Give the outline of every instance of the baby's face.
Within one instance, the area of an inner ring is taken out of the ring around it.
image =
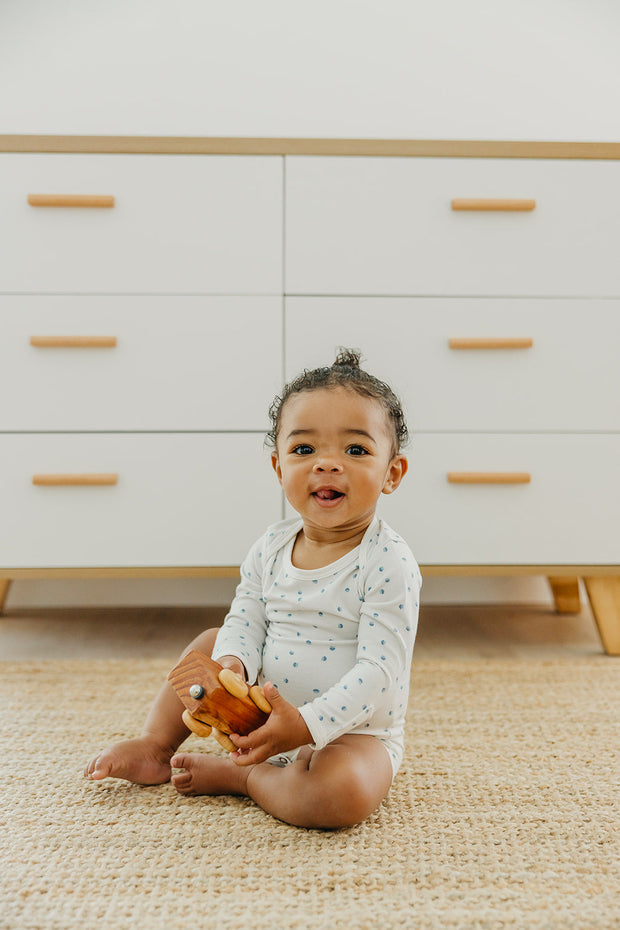
[[[395,491],[408,466],[403,455],[392,455],[393,437],[387,413],[380,402],[343,387],[334,387],[302,392],[291,396],[282,409],[276,452],[272,456],[273,465],[290,505],[303,517],[305,526],[319,529],[358,532],[371,522],[380,494]]]

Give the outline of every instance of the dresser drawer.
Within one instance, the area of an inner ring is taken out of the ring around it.
[[[280,518],[282,509],[280,489],[262,445],[263,435],[195,435],[119,434],[95,435],[0,435],[0,511],[3,517],[0,538],[0,567],[35,567],[182,566],[239,564],[252,543],[269,523]],[[64,475],[72,475],[71,481],[103,481],[102,485],[57,485]]]
[[[620,296],[620,264],[617,260],[617,244],[620,240],[620,162],[502,159],[307,157],[289,156],[286,168],[286,289],[289,294],[379,294],[595,296]],[[535,209],[523,211],[453,210],[452,200],[470,199],[535,200]]]
[[[281,387],[282,327],[282,298],[270,297],[56,296],[0,296],[0,397],[0,431],[119,430],[266,430],[269,401]]]
[[[286,299],[286,343],[287,379],[303,369],[332,363],[338,345],[361,348],[369,370],[394,385],[406,406],[410,425],[414,431],[490,430],[497,431],[620,431],[620,300],[581,300],[434,298],[304,298]]]
[[[407,539],[421,564],[620,564],[620,436],[534,435],[470,435],[420,434],[415,437],[409,454],[410,470],[397,492],[381,499],[381,511],[389,523]],[[517,483],[461,483],[470,480],[496,480],[497,475]],[[530,483],[521,483],[528,474]]]
[[[3,216],[0,231],[0,292],[149,293],[279,293],[282,287],[282,159],[278,157],[232,156],[1,154],[0,159],[0,208]],[[89,195],[113,197],[114,206],[31,206],[27,197],[38,195]]]

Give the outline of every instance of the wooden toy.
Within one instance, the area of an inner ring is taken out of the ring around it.
[[[168,679],[185,707],[182,718],[186,726],[197,735],[204,737],[211,735],[228,751],[233,752],[237,749],[227,734],[234,733],[246,735],[264,724],[272,709],[259,686],[248,687],[244,681],[231,670],[224,668],[209,657],[193,649],[169,672]]]

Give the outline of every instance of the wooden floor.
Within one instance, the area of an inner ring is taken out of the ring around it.
[[[169,608],[98,608],[88,609],[10,610],[0,617],[0,660],[22,661],[61,658],[72,659],[159,658],[174,662],[182,648],[202,629],[222,623],[225,608]],[[599,637],[587,605],[579,615],[558,615],[551,607],[526,605],[442,606],[433,605],[422,609],[415,655],[419,659],[439,658],[465,661],[491,657],[527,660],[585,657],[604,654]]]

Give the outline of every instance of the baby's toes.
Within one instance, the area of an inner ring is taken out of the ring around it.
[[[92,780],[100,780],[109,776],[113,767],[110,760],[98,756],[87,766],[84,773],[86,777]]]
[[[192,780],[192,775],[188,772],[184,771],[182,772],[174,773],[170,780],[173,787],[181,794],[188,794],[193,793]]]

